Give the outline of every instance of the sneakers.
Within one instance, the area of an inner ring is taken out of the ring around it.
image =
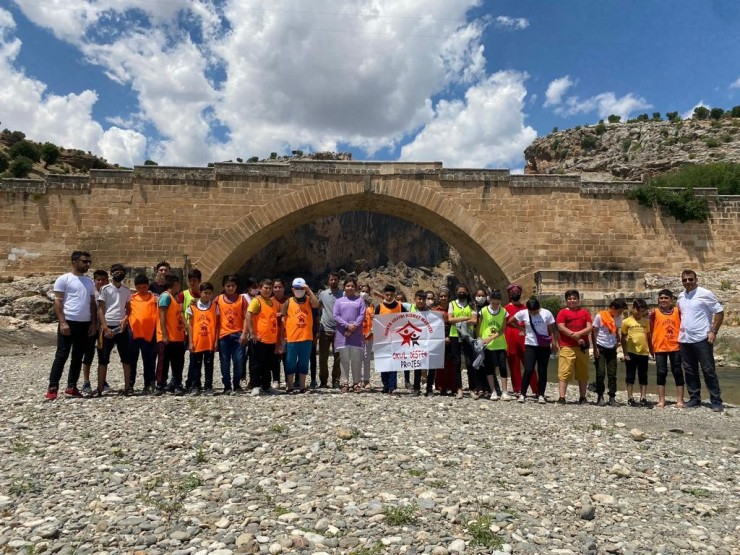
[[[64,393],[66,397],[75,398],[82,398],[83,394],[76,388],[78,387],[67,387],[69,388],[65,389]]]
[[[640,406],[644,408],[651,409],[653,408],[652,404],[648,402],[649,401],[645,398],[642,398],[639,403],[640,403]]]
[[[92,392],[92,390],[90,382],[86,382],[83,384],[82,393],[85,395],[90,395]]]
[[[231,395],[232,393],[232,388],[230,387],[224,387],[222,393],[222,395]]]
[[[711,409],[713,412],[720,413],[724,411],[724,408],[722,403],[711,404]]]
[[[566,398],[564,397],[559,397],[557,401],[557,404],[562,406],[566,405]]]
[[[211,388],[206,388],[204,392],[204,395],[207,396],[213,396],[214,394],[214,390]]]
[[[434,392],[431,390],[426,390],[424,396],[427,397],[432,397],[434,396]]]
[[[540,395],[538,398],[538,404],[546,404],[546,401],[544,396]]]
[[[161,396],[165,394],[165,387],[163,387],[157,386],[154,393],[155,396]]]
[[[93,390],[90,396],[90,398],[102,398],[103,396],[103,392],[100,390],[96,388],[97,389]]]
[[[500,400],[505,401],[510,401],[514,398],[507,392],[503,392],[501,396],[500,395]]]
[[[250,394],[252,397],[256,397],[261,395],[261,388],[259,387],[253,387]]]
[[[46,400],[56,400],[58,396],[58,390],[56,387],[52,387],[47,390],[45,397]]]
[[[272,384],[272,388],[277,390],[280,389],[280,382],[278,381],[273,381]]]
[[[110,391],[110,387],[108,383],[106,382],[104,382],[103,392],[106,393]]]
[[[584,405],[588,404],[588,402],[587,397],[580,397],[578,403],[580,405]]]
[[[491,393],[490,398],[491,401],[498,401],[500,397],[496,392],[492,392],[494,393]]]
[[[193,396],[197,396],[200,394],[200,390],[196,387],[192,387],[189,392],[190,395]]]
[[[637,407],[639,406],[637,402],[634,398],[629,398],[627,404],[631,407]]]
[[[155,389],[156,389],[154,384],[149,384],[144,386],[143,393],[146,395],[151,395],[155,393]]]
[[[601,407],[606,406],[606,402],[603,396],[604,395],[600,395],[599,394],[596,405]]]
[[[614,396],[610,396],[609,398],[608,405],[612,407],[618,407],[619,405],[619,404]]]
[[[411,396],[418,397],[421,395],[421,391],[417,389],[414,389]]]
[[[698,399],[690,399],[689,401],[685,403],[684,407],[687,408],[697,408],[701,406],[701,401]]]
[[[525,403],[526,399],[526,396],[520,394],[517,400],[520,403]]]
[[[233,393],[237,395],[241,395],[245,393],[245,390],[240,386],[235,386],[233,389]]]
[[[179,396],[184,396],[186,393],[187,392],[185,388],[181,385],[177,386],[176,386],[174,391],[174,395]]]
[[[332,389],[339,389],[341,385],[339,381],[333,381],[332,384]]]
[[[316,380],[312,380],[310,383],[310,389],[316,389],[318,388],[318,384]]]
[[[475,400],[479,399],[480,395],[475,391],[471,391],[470,394],[472,399]]]
[[[461,389],[457,391],[456,395],[455,395],[457,399],[462,399],[464,396],[463,392]]]

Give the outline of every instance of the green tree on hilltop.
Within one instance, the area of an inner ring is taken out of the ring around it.
[[[710,114],[710,110],[703,106],[698,106],[693,110],[693,115],[694,119],[700,120],[704,120],[708,119]]]
[[[18,178],[22,178],[27,177],[31,170],[33,169],[34,163],[32,160],[27,157],[23,156],[16,156],[11,162],[9,168],[10,173],[13,177]]]
[[[11,159],[14,159],[18,157],[25,157],[36,163],[40,162],[41,156],[40,150],[36,144],[26,140],[22,140],[15,143],[9,148],[8,153]]]
[[[44,167],[46,168],[50,165],[54,164],[58,159],[60,155],[60,149],[55,145],[51,143],[47,142],[41,148],[41,157],[45,163]]]
[[[721,108],[712,108],[710,112],[710,115],[711,119],[718,120],[723,116],[724,112],[725,111]]]

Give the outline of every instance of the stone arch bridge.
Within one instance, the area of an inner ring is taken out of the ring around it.
[[[437,163],[291,161],[253,164],[218,163],[208,168],[137,167],[132,170],[92,170],[89,176],[49,175],[45,180],[7,179],[0,182],[0,275],[22,275],[38,272],[54,273],[67,271],[70,252],[76,248],[92,251],[95,268],[119,261],[134,267],[147,267],[164,258],[178,268],[191,263],[213,282],[234,271],[271,241],[316,218],[356,210],[368,210],[399,217],[425,227],[453,246],[490,284],[501,287],[514,279],[542,289],[575,283],[586,289],[615,289],[644,272],[678,273],[683,267],[701,269],[737,264],[740,257],[740,197],[717,197],[715,190],[702,191],[711,198],[711,217],[708,223],[681,223],[660,210],[642,207],[626,198],[625,192],[638,184],[585,182],[577,175],[513,175],[507,170],[451,169]],[[343,231],[346,241],[359,240],[351,228]]]

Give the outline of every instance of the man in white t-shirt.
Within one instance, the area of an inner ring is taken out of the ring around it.
[[[59,277],[54,284],[54,292],[55,296],[54,309],[59,322],[57,337],[57,349],[50,373],[48,390],[45,397],[48,401],[57,399],[59,385],[65,365],[71,353],[72,357],[68,374],[67,387],[64,393],[70,397],[82,397],[82,393],[77,388],[83,356],[90,342],[94,340],[97,322],[95,304],[95,287],[92,279],[85,275],[89,269],[91,262],[91,254],[84,251],[74,251],[71,256],[72,271]]]
[[[106,381],[107,368],[109,363],[112,350],[116,347],[123,368],[124,378],[124,387],[122,392],[126,395],[131,395],[133,391],[130,382],[131,369],[130,362],[130,336],[128,332],[128,317],[130,310],[131,290],[122,284],[126,274],[125,267],[121,264],[113,264],[110,270],[112,282],[101,288],[97,303],[101,337],[98,350],[98,383],[97,390],[92,393],[92,397],[99,397],[103,394]]]
[[[718,378],[716,373],[713,346],[724,317],[724,309],[714,294],[709,290],[698,286],[698,279],[694,270],[683,270],[681,278],[685,290],[678,295],[677,306],[680,313],[681,321],[679,332],[679,347],[686,385],[690,398],[684,407],[693,408],[701,406],[701,383],[698,370],[700,366],[704,377],[705,384],[710,394],[711,409],[716,412],[723,412],[723,406]]]

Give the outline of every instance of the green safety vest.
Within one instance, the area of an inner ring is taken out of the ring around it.
[[[467,317],[468,318],[472,317],[472,308],[471,303],[464,307],[460,307],[457,301],[453,300],[451,302],[453,309],[453,318]],[[450,327],[449,337],[458,337],[459,335],[458,331],[455,324],[451,324]]]
[[[479,339],[485,339],[490,336],[492,331],[501,334],[487,345],[487,349],[492,350],[505,350],[507,347],[504,331],[508,314],[504,307],[499,307],[499,312],[495,315],[491,313],[488,305],[481,310],[481,317],[479,325]]]

